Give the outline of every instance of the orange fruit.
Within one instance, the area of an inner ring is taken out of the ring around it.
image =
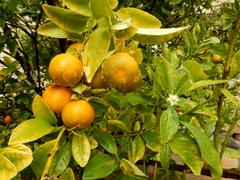
[[[48,68],[48,71],[51,78],[55,83],[64,86],[73,86],[77,84],[82,78],[84,73],[83,70],[83,64],[81,60],[75,56],[68,53],[63,53],[55,56],[51,61]]]
[[[129,53],[123,52],[119,52],[111,56],[103,62],[102,67],[102,73],[103,71],[104,78],[109,86],[112,87],[116,88],[118,90],[127,93],[125,92],[130,92],[136,90],[141,82],[142,78],[140,69],[137,62],[134,57],[132,57]]]
[[[86,79],[85,82],[87,82],[87,84],[94,88],[98,89],[102,88],[106,88],[107,86],[106,82],[103,76],[102,69],[101,67],[100,67],[95,74],[91,82],[89,84]]]
[[[218,54],[213,54],[211,57],[211,61],[215,63],[219,63],[222,62],[223,59],[221,58],[223,57]]]
[[[80,53],[84,50],[84,45],[81,43],[80,43],[77,42],[72,44],[68,47],[71,48],[72,48],[76,50]]]
[[[9,115],[5,115],[3,118],[3,122],[6,124],[11,124],[13,121],[13,116]]]
[[[82,100],[76,100],[72,101],[65,106],[62,112],[62,119],[65,126],[69,128],[78,127],[83,128],[87,127],[93,122],[94,118],[94,110],[92,106],[88,101]]]
[[[63,109],[65,105],[66,105],[71,101],[71,97],[73,93],[69,88],[63,86],[57,85],[53,85],[48,87],[47,87],[45,91],[44,91],[42,96],[43,98],[50,108],[51,109],[55,112],[62,112]]]

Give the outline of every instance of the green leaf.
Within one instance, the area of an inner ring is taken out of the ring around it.
[[[72,144],[71,142],[72,154],[74,159],[81,167],[85,167],[89,160],[91,154],[91,150],[90,143],[87,136],[86,135],[83,131],[79,131],[73,135]]]
[[[122,19],[120,20],[126,20],[130,19],[130,22],[132,26],[139,28],[160,28],[161,26],[161,22],[154,16],[142,10],[135,8],[128,7],[126,8],[122,8],[116,12],[116,15]]]
[[[197,82],[196,82],[192,84],[191,88],[188,89],[188,91],[191,91],[198,88],[210,85],[213,85],[220,84],[228,82],[227,80],[202,80]]]
[[[203,164],[203,162],[201,158],[201,154],[197,144],[194,139],[191,138],[191,137],[184,134],[179,131],[179,133],[178,131],[170,142],[169,141],[172,152],[180,157],[183,162],[188,165],[194,174],[199,176],[200,174],[201,176],[201,171]]]
[[[108,29],[104,29],[100,28],[102,29],[97,29],[90,35],[89,39],[86,44],[84,51],[82,54],[82,58],[84,65],[84,71],[88,82],[91,82],[93,77],[103,61],[108,51],[110,44],[110,42],[111,38]],[[98,46],[101,45],[101,48]]]
[[[140,136],[136,136],[134,140],[131,144],[131,146],[129,152],[129,159],[133,164],[134,162],[134,164],[144,156],[145,150],[145,145],[141,137]]]
[[[189,75],[194,82],[202,80],[207,79],[207,77],[201,65],[195,61],[191,60],[188,60],[186,61],[182,64],[184,68],[189,74]]]
[[[159,155],[159,159],[161,163],[162,167],[165,171],[168,171],[170,164],[171,157],[170,148],[168,144],[164,144],[166,145],[160,147],[158,157]]]
[[[184,74],[186,75],[182,75],[178,82],[176,87],[174,93],[175,94],[179,96],[185,93],[189,90],[190,87],[191,89],[192,84],[189,79],[189,78],[188,74]]]
[[[145,177],[149,177],[145,174],[143,173],[145,172],[143,172],[135,165],[129,161],[125,159],[122,159],[120,162],[120,167],[125,174],[131,176],[136,176]]]
[[[108,0],[90,0],[90,7],[94,17],[97,19],[104,17],[108,17],[113,21],[111,22],[116,22],[116,20],[110,4]]]
[[[208,136],[200,129],[194,126],[189,123],[185,122],[180,122],[185,126],[186,126],[188,130],[192,133],[196,140],[198,145],[201,152],[202,157],[211,167],[211,173],[213,178],[216,179],[220,179],[223,173],[222,164],[218,153],[214,147]]]
[[[41,96],[37,95],[36,95],[33,100],[32,105],[32,109],[33,113],[36,118],[39,118],[48,122],[51,124],[56,124],[58,121],[54,113],[49,107],[45,101],[43,100]]]
[[[17,170],[13,163],[7,158],[1,154],[0,155],[0,179],[4,180],[5,179],[11,179],[17,175]]]
[[[224,95],[225,96],[227,97],[229,101],[230,101],[238,108],[240,108],[240,104],[236,97],[229,91],[226,89],[220,89],[220,90]]]
[[[171,107],[170,107],[162,113],[160,120],[160,134],[161,140],[165,143],[169,142],[173,137],[177,131],[179,126],[179,123],[178,116],[175,110]]]
[[[240,159],[240,151],[238,150],[226,147],[224,152],[224,156],[226,156],[233,159]]]
[[[74,33],[81,34],[81,31],[82,33],[84,29],[87,24],[89,17],[87,17],[76,12],[66,9],[54,6],[52,6],[44,4],[42,7],[44,11],[51,21],[64,30]]]
[[[49,141],[43,144],[42,144],[34,151],[33,156],[33,160],[31,166],[32,169],[36,177],[41,177],[42,173],[43,170],[47,161],[49,155],[54,145],[55,141],[54,139],[53,141]]]
[[[151,130],[144,132],[142,135],[143,138],[146,143],[146,146],[150,149],[155,152],[159,152],[160,147],[160,143],[161,139],[160,140],[160,135],[153,131],[149,131]]]
[[[67,32],[68,31],[65,31],[59,27],[55,24],[51,22],[47,23],[46,23],[40,26],[37,30],[38,34],[40,34],[44,36],[47,36],[55,38],[65,38],[74,39],[80,37],[80,35]]]
[[[108,176],[114,171],[117,166],[115,159],[114,159],[110,156],[98,151],[89,161],[84,170],[82,178],[84,180],[89,180],[100,179]]]
[[[160,28],[162,29],[154,28],[138,28],[136,33],[132,38],[137,41],[144,44],[161,44],[170,40],[176,37],[183,31],[189,27],[190,26],[185,26],[187,27],[171,28]]]
[[[4,155],[5,157],[11,161],[11,163],[13,163],[16,168],[18,172],[24,169],[31,164],[33,158],[32,157],[32,153],[31,149],[26,146],[22,144],[18,144],[18,145],[9,146],[4,148],[0,150],[0,154]]]
[[[24,143],[34,141],[52,132],[55,128],[49,124],[49,123],[44,120],[36,118],[37,119],[33,119],[27,120],[18,125],[13,131],[10,137],[8,144],[10,145]]]
[[[63,2],[70,10],[75,11],[85,16],[89,16],[90,17],[92,15],[89,4],[89,0],[63,0]]]
[[[95,129],[94,133],[93,131],[93,135],[94,137],[103,148],[110,153],[113,154],[117,155],[117,145],[114,137],[109,134],[109,133],[102,131],[98,129]]]
[[[59,178],[61,180],[75,180],[75,178],[73,170],[69,167],[68,167]]]
[[[63,173],[64,171],[68,166],[70,162],[71,158],[71,151],[70,142],[63,142],[65,143],[61,143],[58,151],[55,155],[51,164],[51,166],[49,170],[49,175],[55,177],[56,177]]]
[[[98,147],[98,143],[94,137],[92,136],[88,136],[88,139],[90,144],[90,148],[93,149],[97,148]]]

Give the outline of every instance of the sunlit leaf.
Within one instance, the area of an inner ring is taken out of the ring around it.
[[[16,176],[17,174],[17,170],[13,163],[7,158],[4,155],[0,154],[0,165],[1,163],[0,170],[0,179],[4,180],[6,179],[10,179]]]
[[[159,152],[160,147],[160,143],[161,139],[160,140],[160,135],[153,131],[147,131],[143,133],[142,136],[145,142],[146,142],[146,146],[150,149],[155,152]]]
[[[76,162],[82,167],[85,167],[88,162],[89,159],[91,154],[91,150],[90,143],[88,139],[88,138],[84,132],[80,131],[77,131],[73,136],[71,145],[73,157]]]
[[[132,26],[139,28],[159,28],[161,27],[161,23],[157,18],[150,14],[142,10],[135,8],[128,7],[126,8],[122,8],[116,12],[117,16],[121,18],[121,20],[126,20],[130,19],[130,22]]]
[[[136,33],[133,37],[133,39],[140,42],[140,43],[147,44],[161,44],[170,40],[176,37],[183,31],[189,27],[187,26],[188,27],[172,28],[160,28],[162,29],[154,28],[138,28]]]
[[[44,4],[42,7],[44,11],[51,21],[61,28],[67,31],[74,33],[80,34],[84,29],[87,24],[89,17],[87,17],[79,13],[66,9],[54,6],[52,6]]]
[[[90,16],[92,15],[89,4],[89,0],[63,0],[63,2],[68,8],[81,14],[85,16]]]
[[[220,89],[220,90],[228,99],[229,100],[237,107],[240,108],[240,103],[237,99],[231,92],[226,89]]]
[[[36,118],[39,118],[48,122],[51,124],[56,124],[58,121],[54,113],[49,107],[45,101],[43,100],[41,96],[37,95],[36,95],[33,100],[32,105],[32,109],[33,113]]]
[[[203,87],[210,85],[222,84],[228,82],[227,80],[202,80],[197,82],[196,82],[192,84],[191,88],[188,89],[188,91],[191,91],[198,88]]]
[[[104,59],[106,55],[110,45],[110,40],[111,40],[109,30],[104,28],[105,29],[97,29],[90,35],[89,39],[86,44],[83,54],[82,53],[82,58],[84,66],[84,71],[88,82],[91,82],[94,75],[100,66]],[[101,47],[99,46],[100,44],[101,46]]]
[[[84,180],[91,180],[100,179],[108,176],[114,171],[117,166],[115,159],[108,155],[98,151],[94,156],[93,155],[84,169],[84,170],[82,178]]]
[[[48,123],[47,121],[41,119],[35,118],[37,119],[33,119],[27,120],[18,125],[13,131],[10,137],[8,144],[11,145],[16,144],[29,142],[34,141],[52,132],[55,128]]]
[[[62,174],[59,178],[61,180],[75,180],[74,173],[73,171],[69,166]]]

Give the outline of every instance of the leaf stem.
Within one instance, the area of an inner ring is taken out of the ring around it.
[[[50,154],[48,158],[47,163],[46,163],[43,171],[40,180],[44,180],[45,178],[45,176],[47,176],[52,162],[55,155],[59,148],[59,144],[64,133],[66,129],[65,126],[60,132],[58,135],[58,136]]]
[[[224,69],[222,74],[222,78],[226,80],[229,74],[232,62],[232,57],[234,52],[234,48],[237,41],[238,36],[240,28],[240,14],[239,12],[233,31],[230,41],[230,45],[229,46],[227,56],[224,65]],[[222,94],[221,94],[218,99],[218,103],[217,112],[218,119],[216,123],[214,134],[214,143],[216,150],[217,148],[217,137],[218,133],[221,129],[221,116],[223,104],[224,99],[224,95]]]

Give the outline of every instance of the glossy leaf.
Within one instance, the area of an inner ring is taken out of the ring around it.
[[[72,150],[72,154],[74,159],[81,167],[85,167],[88,162],[89,159],[91,154],[91,148],[90,143],[88,139],[88,138],[84,132],[80,131],[77,131],[73,136],[71,146]]]
[[[131,162],[125,159],[122,159],[120,162],[120,167],[125,174],[130,176],[134,176],[147,177],[147,175],[143,172],[135,165]]]
[[[160,134],[161,140],[165,143],[169,142],[173,137],[177,131],[179,126],[179,123],[178,116],[175,110],[171,107],[170,107],[162,113],[160,120]]]
[[[145,149],[145,145],[143,141],[140,136],[136,136],[136,137],[132,143],[131,142],[131,146],[129,150],[129,160],[133,163],[135,164],[138,160],[142,159],[143,155],[144,157]]]
[[[10,145],[24,143],[34,141],[52,132],[55,128],[48,123],[47,121],[41,119],[35,118],[37,119],[33,119],[27,120],[18,125],[13,131],[10,137],[8,144]]]
[[[98,147],[98,143],[94,137],[90,136],[88,136],[88,139],[90,144],[90,148],[93,149],[94,149]]]
[[[142,136],[144,140],[146,143],[146,147],[147,147],[153,151],[155,152],[159,152],[160,147],[160,143],[161,139],[160,140],[160,135],[153,131],[147,131],[143,133]]]
[[[74,173],[73,171],[69,166],[62,174],[59,178],[61,180],[75,180]]]
[[[97,29],[90,35],[89,39],[86,44],[84,51],[82,54],[82,58],[84,65],[84,71],[88,82],[90,82],[103,61],[108,51],[110,44],[110,42],[111,38],[108,29],[103,28],[105,29]],[[101,48],[99,48],[99,45],[101,45]]]
[[[80,35],[72,33],[70,33],[66,31],[65,31],[59,27],[55,24],[51,22],[47,23],[46,23],[40,26],[37,31],[39,35],[47,36],[55,38],[64,38],[75,39],[80,37]]]
[[[98,151],[94,156],[93,155],[84,169],[83,175],[82,178],[84,180],[89,180],[100,179],[108,176],[115,170],[116,166],[116,161],[112,157],[108,155]]]
[[[32,169],[36,177],[41,177],[42,173],[43,170],[47,161],[49,155],[54,145],[55,141],[54,139],[53,141],[49,141],[45,143],[40,145],[33,153],[33,160],[31,166]]]
[[[0,179],[4,180],[5,179],[11,179],[17,175],[17,170],[13,163],[7,158],[4,155],[0,154],[0,165],[1,163],[0,170]]]
[[[24,169],[31,164],[33,158],[32,157],[32,152],[30,148],[22,144],[18,144],[18,145],[9,146],[4,148],[0,150],[0,154],[4,155],[5,157],[11,161],[11,163],[13,163],[16,168],[18,172]]]
[[[142,10],[135,8],[128,7],[126,8],[122,8],[116,12],[116,15],[122,20],[126,20],[130,19],[130,22],[132,26],[139,28],[159,28],[161,27],[161,23],[157,18],[150,14]]]
[[[205,133],[198,128],[186,122],[182,122],[182,123],[192,134],[195,138],[200,149],[203,160],[207,162],[211,167],[210,171],[211,170],[212,177],[218,179],[221,177],[223,172],[222,165],[219,155],[209,138]]]
[[[67,7],[73,11],[75,11],[85,16],[89,16],[90,17],[92,15],[89,4],[89,0],[63,0],[63,2]]]
[[[32,109],[33,113],[36,118],[39,118],[48,122],[51,124],[56,124],[58,121],[54,113],[49,107],[45,101],[43,100],[41,96],[37,95],[36,95],[33,100],[32,105]]]
[[[112,154],[117,154],[117,145],[114,137],[108,133],[100,130],[98,129],[96,129],[93,133],[94,137],[103,148],[107,151]]]
[[[125,131],[129,130],[128,129],[127,125],[122,121],[118,120],[109,120],[107,121],[109,125],[117,127]]]
[[[188,27],[172,28],[160,28],[162,29],[154,28],[138,28],[136,33],[132,38],[137,41],[144,44],[161,44],[170,40],[176,37],[183,31],[189,27],[187,26]]]
[[[194,82],[206,79],[207,77],[201,65],[195,61],[191,60],[186,60],[188,61],[185,61],[182,65],[184,68],[189,74],[191,78]]]
[[[68,166],[70,162],[71,158],[71,149],[70,144],[69,142],[65,143],[65,142],[61,144],[60,144],[58,152],[55,155],[51,164],[51,166],[49,170],[49,175],[55,177],[61,175]]]
[[[87,24],[89,18],[83,15],[73,11],[66,9],[54,6],[52,6],[44,4],[42,7],[44,11],[51,21],[64,30],[74,33],[81,34]]]
[[[113,12],[109,1],[107,0],[90,0],[90,7],[94,17],[97,19],[104,17],[110,17],[110,19],[114,22],[116,22],[115,17]]]
[[[170,142],[170,146],[173,153],[179,156],[184,163],[188,165],[194,174],[200,176],[203,163],[203,162],[201,158],[201,154],[197,144],[194,139],[191,138],[191,137],[184,134],[180,132],[179,132],[177,133],[176,133],[172,140]]]
[[[240,104],[236,97],[230,92],[226,89],[220,89],[220,90],[228,99],[230,101],[237,107],[240,108]]]

